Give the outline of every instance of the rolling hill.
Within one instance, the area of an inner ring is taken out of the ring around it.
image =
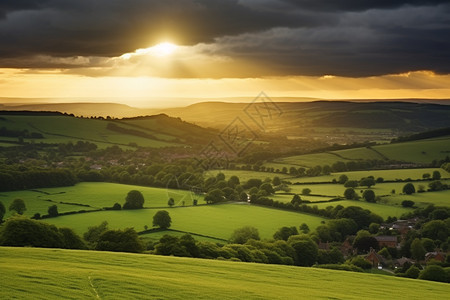
[[[101,299],[264,299],[390,299],[394,298],[417,299],[446,299],[450,290],[449,284],[387,276],[320,269],[220,261],[123,253],[50,249],[0,247],[0,262],[2,287],[0,297],[4,299],[16,298],[23,299],[60,299],[63,294],[66,299],[94,298]]]
[[[133,119],[116,120],[96,118],[81,118],[55,112],[0,111],[0,128],[6,129],[0,140],[4,143],[17,143],[20,136],[24,137],[24,141],[29,141],[49,143],[62,143],[81,141],[86,141],[94,143],[101,147],[114,145],[127,146],[131,144],[147,147],[174,147],[195,143],[206,143],[216,134],[215,130],[207,129],[185,122],[178,118],[173,118],[163,114]]]

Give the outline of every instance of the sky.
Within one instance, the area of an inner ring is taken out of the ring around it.
[[[154,99],[176,97],[201,99],[257,96],[262,90],[270,97],[306,97],[332,99],[450,98],[450,0],[353,0],[345,1],[323,0],[28,0],[0,0],[0,98],[52,98],[62,102],[75,98],[90,101],[97,99],[108,100],[141,106],[158,106]]]

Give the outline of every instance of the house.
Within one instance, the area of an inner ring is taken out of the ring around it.
[[[351,242],[349,240],[354,238],[354,236],[350,236],[346,238],[346,239],[342,244],[340,248],[340,250],[344,257],[351,255],[356,253],[356,251],[353,247]]]
[[[319,242],[318,247],[321,250],[326,250],[326,251],[330,250],[330,244],[328,242],[324,243],[323,242]]]
[[[403,267],[405,263],[408,263],[412,265],[415,264],[415,261],[409,258],[403,257],[400,258],[393,261],[393,265],[396,267]]]
[[[382,256],[377,253],[374,249],[371,249],[369,253],[363,258],[368,261],[373,265],[371,266],[376,267],[380,265],[385,265],[386,263],[386,259]]]
[[[398,246],[397,237],[398,236],[375,236],[375,238],[377,241],[380,249],[384,247],[392,248],[396,248]]]
[[[433,259],[442,262],[444,262],[446,258],[446,254],[443,252],[429,252],[425,254],[425,260],[428,264],[428,261]]]

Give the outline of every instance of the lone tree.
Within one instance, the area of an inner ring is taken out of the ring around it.
[[[441,175],[439,171],[435,170],[437,171],[433,171],[432,175],[432,179],[434,180],[438,180],[441,179]]]
[[[159,210],[153,217],[153,226],[155,227],[157,226],[162,229],[166,229],[170,227],[171,225],[171,218],[168,212],[164,210]]]
[[[367,186],[369,188],[374,185],[376,184],[375,179],[372,177],[364,177],[366,178],[362,178],[359,183],[360,186]]]
[[[348,181],[348,176],[344,174],[343,174],[339,176],[338,182],[341,184],[343,184]]]
[[[58,216],[59,212],[58,214],[58,210],[57,205],[51,205],[53,206],[49,206],[48,211],[48,215],[52,217],[54,217]]]
[[[168,203],[168,204],[170,207],[174,206],[175,202],[176,201],[172,198],[169,198]]]
[[[143,208],[144,200],[142,193],[136,190],[130,190],[132,191],[128,192],[126,199],[126,201],[123,206],[123,209],[139,209]]]
[[[414,193],[415,193],[415,188],[413,184],[412,183],[408,183],[404,185],[403,189],[403,193],[410,195]]]
[[[307,188],[303,188],[305,189],[302,189],[302,194],[305,195],[309,195],[311,193],[311,189]]]
[[[9,209],[11,211],[16,211],[18,214],[23,215],[23,214],[26,210],[26,207],[24,201],[21,199],[16,199],[10,204]]]
[[[297,194],[295,194],[292,199],[291,202],[291,204],[295,205],[296,203],[301,204],[302,201],[301,197]]]
[[[344,193],[344,196],[345,198],[350,200],[355,198],[356,197],[356,193],[354,189],[352,188],[347,188]]]
[[[376,202],[375,199],[375,194],[373,190],[365,190],[363,194],[363,198],[368,202],[372,203]]]
[[[3,218],[6,212],[6,209],[2,202],[0,202],[0,223],[4,222],[3,221]]]

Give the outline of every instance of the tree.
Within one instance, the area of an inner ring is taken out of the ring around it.
[[[142,193],[136,190],[132,190],[127,194],[126,199],[126,201],[123,206],[123,209],[141,209],[143,208],[144,200]]]
[[[224,194],[222,191],[222,190],[216,188],[208,192],[204,199],[208,204],[220,202],[224,200]]]
[[[302,201],[301,197],[297,194],[295,194],[292,199],[291,202],[291,204],[295,205],[296,203],[301,204]]]
[[[309,227],[306,223],[302,223],[299,228],[301,232],[305,234],[309,233],[310,229]]]
[[[234,188],[238,185],[240,184],[240,180],[237,176],[233,175],[233,177],[232,175],[228,181],[228,186],[232,188]]]
[[[305,195],[309,195],[311,193],[311,189],[307,188],[303,188],[305,189],[302,189],[302,194]]]
[[[22,214],[26,211],[26,207],[24,201],[21,199],[16,199],[10,204],[9,209],[9,211],[15,211],[20,215],[24,215]]]
[[[153,225],[154,227],[157,226],[162,229],[166,229],[170,227],[171,225],[171,218],[168,212],[164,210],[159,210],[153,217]]]
[[[426,269],[421,272],[419,276],[419,279],[434,281],[441,282],[447,282],[447,273],[444,268],[438,265],[430,265],[426,267]]]
[[[429,179],[431,177],[430,173],[424,173],[422,176],[423,179]]]
[[[424,259],[426,252],[425,248],[423,246],[422,242],[417,238],[415,238],[412,242],[410,248],[412,258],[418,261],[420,261]]]
[[[296,235],[298,236],[292,236],[288,239],[288,243],[295,251],[295,261],[296,265],[303,266],[312,266],[316,262],[318,255],[318,247],[316,243],[310,238],[306,236],[302,236]]]
[[[358,186],[358,181],[354,180],[347,180],[349,181],[345,182],[344,187],[350,187],[354,188]]]
[[[120,204],[116,202],[113,206],[112,209],[113,210],[121,210],[121,205]]]
[[[439,240],[443,242],[445,242],[447,239],[450,232],[449,228],[444,221],[440,220],[433,220],[426,223],[422,226],[422,236],[434,240]]]
[[[408,268],[409,269],[405,272],[405,276],[409,278],[417,279],[418,278],[420,273],[420,269],[417,266],[413,265],[412,266]]]
[[[435,170],[435,172],[434,170],[432,174],[432,178],[433,180],[437,180],[441,179],[441,175],[439,171]]]
[[[135,253],[142,252],[144,248],[143,244],[138,235],[136,231],[132,228],[128,228],[124,230],[108,230],[102,233],[99,238],[96,246],[96,250],[104,251],[127,252],[131,252]]]
[[[372,203],[376,202],[375,199],[375,194],[373,190],[365,190],[363,194],[363,198],[368,202]]]
[[[274,239],[277,240],[283,240],[287,241],[290,236],[294,235],[298,235],[298,231],[297,231],[296,227],[285,227],[287,226],[280,228],[273,236]]]
[[[272,181],[272,183],[274,186],[278,186],[281,185],[281,181],[279,177],[277,176],[275,176]]]
[[[275,193],[275,192],[271,184],[269,183],[264,183],[260,186],[260,190],[261,190],[265,191],[268,195]]]
[[[245,244],[248,240],[252,239],[256,240],[260,240],[258,229],[255,228],[250,226],[244,226],[246,227],[239,228],[234,231],[230,239],[230,243]]]
[[[58,210],[57,205],[51,205],[53,206],[49,206],[48,210],[48,214],[50,217],[54,217],[58,216],[59,212],[58,214]]]
[[[6,212],[6,209],[3,203],[1,201],[0,203],[0,225],[3,221],[3,218]]]
[[[355,190],[352,188],[347,188],[344,193],[344,196],[345,198],[350,200],[355,198],[356,194]]]
[[[338,180],[338,183],[343,184],[348,181],[348,176],[344,174],[340,175],[340,176]]]
[[[412,183],[408,183],[404,185],[403,189],[403,193],[408,194],[406,195],[410,195],[414,193],[415,193],[415,188],[413,184]]]
[[[439,191],[444,189],[444,187],[441,181],[439,180],[431,182],[428,185],[431,191]]]
[[[168,204],[171,208],[175,203],[175,200],[173,198],[169,198],[168,203]]]
[[[415,203],[414,201],[410,200],[405,200],[403,201],[402,201],[401,205],[406,208],[411,207],[413,207]]]
[[[83,235],[84,240],[92,244],[93,245],[95,245],[99,239],[100,235],[104,232],[108,230],[108,222],[106,221],[104,221],[100,224],[101,225],[88,227],[88,230]]]
[[[359,183],[360,186],[367,186],[369,188],[374,185],[376,184],[375,179],[372,177],[364,177],[366,178],[362,178]]]

